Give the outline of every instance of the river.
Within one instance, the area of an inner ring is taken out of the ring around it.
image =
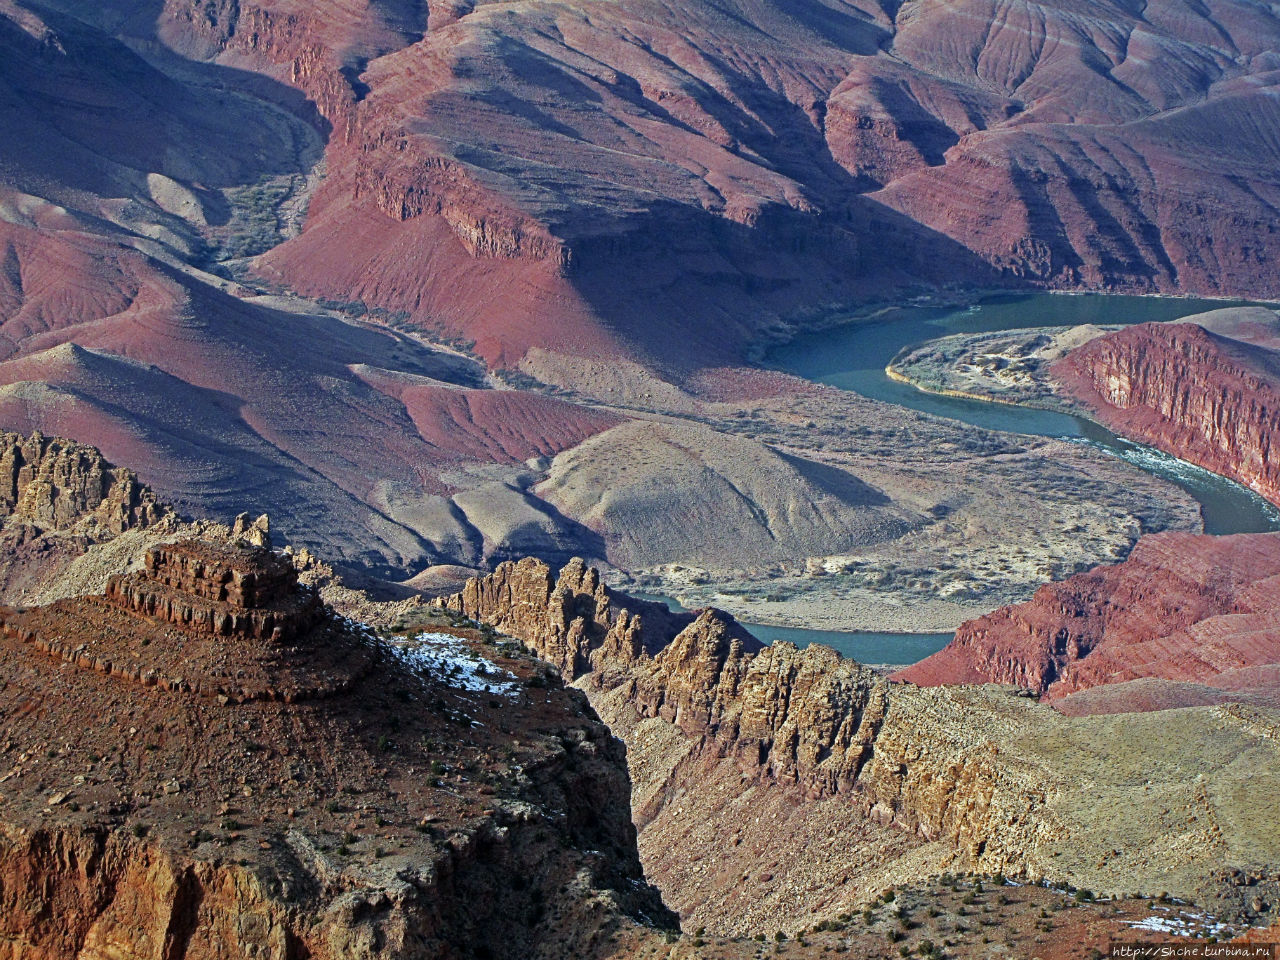
[[[788,641],[801,648],[815,642],[833,648],[843,656],[870,665],[904,665],[914,663],[941,649],[953,638],[953,633],[935,633],[913,634],[860,631],[831,631],[789,627],[743,622],[752,634],[765,643]],[[686,612],[686,608],[673,598],[659,594],[630,592],[630,595],[640,599],[663,603],[676,612]]]
[[[800,336],[766,356],[766,365],[798,376],[908,408],[986,428],[1028,435],[1063,438],[1094,445],[1182,488],[1200,503],[1206,533],[1221,534],[1280,531],[1280,510],[1239,484],[1156,450],[1120,438],[1096,422],[1067,414],[933,394],[890,379],[884,369],[903,348],[948,335],[1079,324],[1120,325],[1169,320],[1237,304],[1221,301],[1133,296],[1033,294],[992,296],[967,307],[905,306],[888,309],[874,317]],[[831,646],[845,656],[870,664],[915,662],[943,647],[952,634],[905,634],[819,631],[755,624],[745,625],[764,642],[790,641],[802,647],[814,642]],[[646,596],[682,610],[677,602],[664,596]]]
[[[1083,324],[1122,325],[1173,319],[1234,304],[1218,301],[1130,296],[1034,294],[992,297],[968,307],[905,307],[890,309],[875,318],[801,336],[769,354],[767,364],[783,371],[897,405],[991,429],[1031,435],[1074,439],[1101,448],[1181,487],[1200,502],[1206,533],[1223,534],[1280,530],[1280,511],[1244,486],[1161,452],[1120,438],[1092,420],[1061,413],[933,394],[890,379],[884,369],[902,348],[952,334],[990,332],[1024,328]]]

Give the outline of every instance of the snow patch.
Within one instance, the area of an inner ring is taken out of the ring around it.
[[[1209,935],[1217,935],[1230,932],[1226,924],[1216,922],[1214,918],[1208,915],[1192,915],[1185,917],[1170,917],[1153,916],[1127,924],[1134,929],[1157,933],[1164,933],[1179,936],[1195,936],[1202,932]]]
[[[411,638],[396,638],[385,642],[386,649],[411,671],[431,678],[450,687],[471,692],[491,693],[513,698],[518,696],[519,685],[514,675],[475,653],[459,638],[448,634],[423,632]]]

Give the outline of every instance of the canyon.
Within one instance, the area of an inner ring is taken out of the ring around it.
[[[755,958],[774,953],[1066,958],[1177,923],[1222,938],[1277,922],[1280,533],[1207,538],[1202,510],[1178,485],[1075,439],[987,430],[764,368],[770,347],[853,318],[872,326],[897,304],[969,303],[982,291],[1096,291],[1232,298],[1277,298],[1280,14],[1259,4],[825,0],[520,0],[0,0],[0,314],[0,941],[15,957],[110,958]],[[1274,451],[1280,319],[1257,305],[1117,328],[1079,327],[917,349],[937,387],[1081,415],[1280,502]],[[941,653],[889,674],[819,647],[760,643],[747,623],[957,633]],[[623,589],[678,597],[692,612],[629,596]]]
[[[1273,608],[1278,595],[1275,534],[1214,538],[1163,533],[1142,539],[1125,561],[1042,586],[1028,603],[1009,606],[963,625],[948,648],[896,675],[920,684],[995,681],[1023,685],[1067,713],[1103,713],[1229,702],[1275,703],[1277,653]],[[1271,447],[1276,425],[1274,394],[1277,315],[1272,307],[1231,307],[1188,317],[1178,323],[1146,323],[1115,330],[1085,328],[1015,331],[995,337],[952,338],[914,350],[898,366],[911,376],[930,378],[929,389],[959,389],[1000,399],[1087,413],[1122,434],[1229,477],[1276,503]]]
[[[1266,789],[1238,792],[1230,784],[1274,774],[1274,702],[1227,698],[1213,706],[1108,716],[1067,716],[1015,686],[949,684],[932,688],[893,682],[820,646],[759,645],[728,616],[712,609],[682,616],[611,591],[595,571],[574,560],[557,574],[539,560],[507,563],[440,604],[521,639],[583,688],[603,720],[627,743],[641,862],[685,921],[729,934],[745,934],[773,915],[833,918],[867,901],[887,880],[908,885],[949,870],[1050,879],[1119,895],[1158,886],[1222,910],[1240,894],[1222,879],[1236,862],[1270,861]],[[1189,765],[1204,773],[1192,783],[1180,771]]]
[[[1242,7],[1217,14],[1223,36],[1205,46],[1201,15],[1106,11],[1120,33],[1102,35],[1082,12],[1037,7],[1035,35],[1092,53],[1080,59],[1016,43],[1026,25],[986,10],[1003,28],[985,37],[944,7],[741,3],[732,12],[638,2],[585,11],[571,4],[226,3],[11,0],[0,11],[6,58],[0,77],[5,122],[22,131],[0,154],[0,427],[78,439],[135,468],[182,514],[231,522],[239,512],[267,513],[287,540],[360,574],[449,588],[507,558],[587,556],[616,582],[712,601],[764,621],[940,631],[1055,579],[1124,555],[1143,532],[1197,529],[1193,505],[1174,489],[1084,451],[989,436],[745,366],[764,345],[829,316],[832,306],[1001,285],[1265,294],[1268,232],[1245,257],[1217,236],[1190,236],[1186,203],[1219,210],[1212,229],[1264,220],[1270,180],[1248,160],[1267,128],[1270,16]],[[1089,111],[1074,110],[1053,91],[1069,80],[1093,91]],[[1200,123],[1235,164],[1203,169]],[[1122,57],[1121,35],[1167,50],[1160,58]],[[1075,537],[1050,518],[1088,500]],[[1026,495],[1029,474],[1081,481],[1088,491],[1042,482]],[[1030,178],[1031,169],[1059,169],[1067,187]],[[932,49],[937,32],[964,39]]]
[[[182,522],[150,490],[91,450],[60,439],[15,437],[8,456],[18,488],[6,527],[69,542],[115,568],[102,587],[82,581],[49,603],[0,606],[4,787],[0,802],[1,935],[23,957],[501,957],[755,958],[766,932],[798,957],[853,951],[872,957],[937,941],[958,958],[990,956],[991,933],[1008,954],[1113,943],[1162,914],[1224,934],[1267,919],[1280,894],[1270,834],[1275,710],[1247,703],[1108,719],[1064,717],[1010,687],[949,687],[936,692],[897,684],[822,647],[763,646],[720,610],[683,614],[615,592],[579,559],[555,573],[542,561],[509,562],[439,603],[376,600],[337,581],[319,558],[288,548],[272,551],[268,521]],[[1155,882],[1199,908],[1131,897],[1097,904],[1071,884],[1120,895],[1153,890]],[[1214,785],[1150,775],[1195,762]],[[1096,817],[1100,796],[1134,812],[1118,819]],[[364,613],[367,624],[336,613],[332,606]]]

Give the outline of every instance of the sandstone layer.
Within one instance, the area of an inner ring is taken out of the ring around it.
[[[298,589],[291,565],[264,549],[188,541],[153,551],[144,570],[122,577],[105,597],[64,600],[47,607],[2,611],[5,792],[0,803],[0,874],[4,876],[0,933],[24,955],[59,958],[392,957],[611,956],[653,937],[651,924],[669,922],[661,900],[643,881],[627,807],[628,782],[622,751],[577,692],[564,689],[545,666],[486,647],[474,631],[465,636],[436,633],[390,642],[322,610],[312,592]]]
[[[1211,537],[1168,534],[1144,538],[1124,563],[1102,567],[1041,588],[1030,602],[1005,608],[962,625],[951,645],[894,676],[919,684],[994,682],[1015,684],[1041,694],[1065,711],[1109,712],[1237,701],[1280,705],[1280,634],[1275,625],[1280,596],[1280,535],[1266,534]],[[1118,688],[1085,695],[1077,692],[1113,684]]]
[[[895,684],[821,646],[760,648],[715,610],[650,626],[647,607],[606,589],[577,562],[556,579],[544,563],[526,560],[503,566],[444,605],[513,633],[570,670],[607,723],[627,744],[641,854],[647,873],[685,920],[725,932],[751,932],[777,914],[827,919],[863,903],[886,882],[911,882],[955,868],[1043,877],[1114,892],[1168,888],[1191,898],[1241,905],[1241,893],[1223,878],[1224,866],[1274,862],[1280,838],[1257,828],[1271,816],[1272,793],[1242,786],[1249,777],[1271,778],[1276,767],[1275,711],[1255,705],[1107,717],[1066,717],[1010,686],[953,686],[931,689]]]
[[[1280,425],[1280,319],[1272,308],[1247,308],[1218,311],[1189,318],[1178,324],[1144,324],[1094,339],[1054,365],[1052,373],[1065,390],[1118,433],[1132,437],[1240,482],[1272,502],[1280,504],[1280,462],[1272,448]]]

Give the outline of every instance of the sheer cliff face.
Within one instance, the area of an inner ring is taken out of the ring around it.
[[[1273,502],[1280,504],[1280,458],[1273,453],[1280,427],[1280,323],[1273,311],[1255,307],[1247,311],[1222,311],[1230,321],[1220,333],[1193,323],[1145,324],[1101,337],[1076,350],[1054,366],[1053,374],[1068,392],[1089,407],[1112,429],[1241,482]],[[1206,315],[1212,325],[1218,313]]]
[[[627,744],[634,810],[646,872],[686,921],[721,931],[746,934],[780,916],[820,919],[844,912],[884,886],[952,869],[1021,872],[1112,890],[1176,883],[1211,897],[1209,875],[1223,863],[1259,857],[1254,820],[1210,798],[1212,831],[1199,840],[1198,815],[1168,817],[1174,794],[1192,810],[1195,785],[1151,773],[1167,764],[1207,762],[1229,782],[1244,776],[1255,750],[1274,755],[1267,712],[1236,705],[1237,714],[1182,711],[1175,722],[1160,715],[1070,718],[1007,688],[899,686],[821,646],[799,650],[786,643],[761,648],[716,610],[651,622],[649,607],[606,589],[578,562],[557,577],[540,561],[523,560],[476,581],[443,605],[511,632],[574,675],[602,717]],[[1150,844],[1161,844],[1160,856],[1147,856]],[[1280,839],[1269,834],[1261,841],[1269,849]]]
[[[1041,588],[1029,603],[1006,607],[960,626],[954,641],[939,653],[897,674],[898,678],[926,685],[990,681],[1015,684],[1048,696],[1060,710],[1076,713],[1148,710],[1205,703],[1245,702],[1278,705],[1276,680],[1280,677],[1280,631],[1275,627],[1280,601],[1280,535],[1265,534],[1222,537],[1163,534],[1142,539],[1125,563],[1104,567]]]

